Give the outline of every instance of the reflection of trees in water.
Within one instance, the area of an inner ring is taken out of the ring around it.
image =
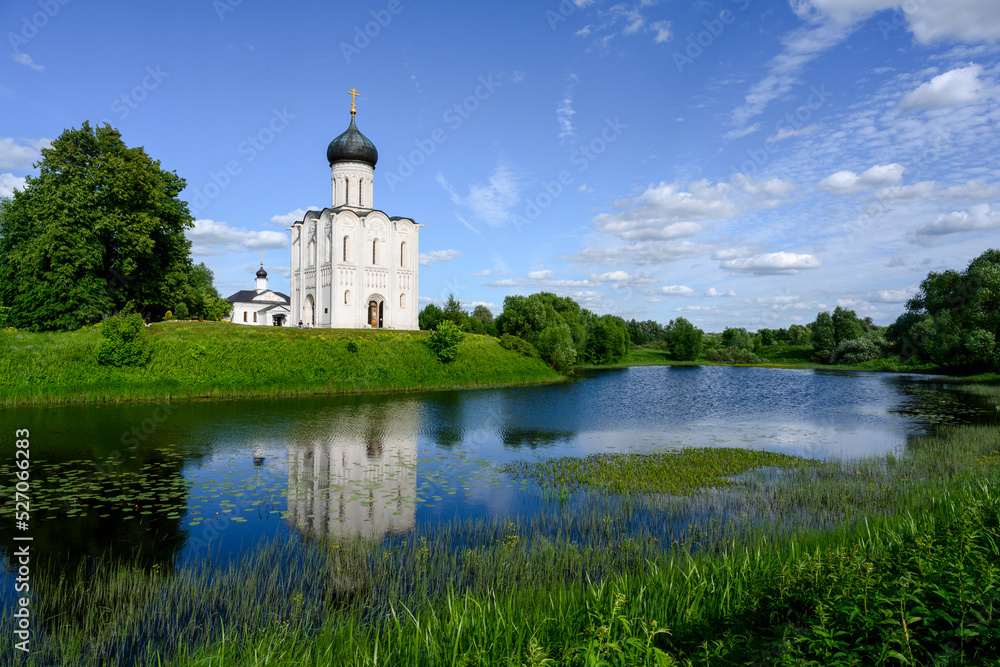
[[[997,424],[999,415],[992,402],[985,398],[955,386],[933,381],[901,379],[896,381],[896,387],[904,400],[890,410],[931,426],[947,424]]]
[[[90,607],[79,604],[75,597],[98,588],[111,597],[130,594],[123,588],[106,584],[109,574],[120,567],[137,567],[147,572],[167,572],[186,540],[186,531],[181,529],[181,517],[188,498],[187,485],[181,474],[182,457],[148,453],[142,460],[128,459],[114,466],[72,461],[62,462],[46,461],[33,470],[33,507],[40,507],[42,497],[54,497],[55,510],[33,510],[30,535],[32,589],[42,593],[33,598],[33,613],[37,623],[34,632],[63,632],[68,628],[93,626]],[[56,594],[53,588],[57,583],[62,591],[77,591],[74,595]],[[8,553],[4,565],[11,566]]]
[[[288,448],[288,504],[289,520],[293,527],[311,537],[338,539],[359,536],[376,540],[389,533],[407,532],[415,525],[416,465],[418,405],[414,400],[389,402],[369,402],[341,406],[292,433]]]
[[[179,456],[163,456],[158,453],[145,456],[140,460],[127,459],[113,466],[47,462],[44,466],[36,466],[32,481],[34,489],[59,490],[52,492],[54,509],[45,511],[35,510],[31,527],[33,551],[46,554],[72,572],[87,557],[102,556],[114,562],[124,561],[149,567],[155,563],[169,563],[183,545],[186,536],[181,527],[181,514],[187,502],[187,485],[181,473],[183,459]]]
[[[525,447],[532,449],[554,445],[560,442],[571,442],[576,436],[576,432],[565,430],[548,430],[519,427],[505,427],[500,428],[500,437],[505,447],[509,448],[518,449]]]

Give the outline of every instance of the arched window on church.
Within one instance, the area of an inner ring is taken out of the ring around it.
[[[349,185],[350,181],[349,179],[345,179],[345,197],[344,201],[345,205],[350,205],[350,200],[349,195],[350,189]]]
[[[255,312],[253,315],[253,322],[256,323],[257,323],[258,319],[257,317],[257,313]]]
[[[247,311],[244,311],[243,316],[243,321],[246,322],[248,321]]]
[[[343,238],[343,260],[344,262],[348,261],[348,250],[349,238],[346,234]]]
[[[400,309],[405,309],[405,294],[401,294],[400,297],[400,303],[399,305]]]
[[[400,267],[405,267],[405,255],[406,245],[405,241],[401,242],[400,249]]]
[[[344,305],[346,306],[350,305],[350,290],[346,290],[344,293]]]
[[[373,240],[372,253],[372,264],[378,264],[377,257],[377,249],[378,239]]]

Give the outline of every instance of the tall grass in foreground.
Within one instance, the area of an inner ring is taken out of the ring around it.
[[[1000,580],[1000,477],[997,466],[1000,443],[996,426],[951,427],[912,443],[907,456],[743,472],[738,485],[687,495],[585,492],[581,502],[554,500],[528,521],[457,521],[398,540],[378,543],[347,541],[316,545],[268,544],[228,568],[201,563],[166,574],[94,560],[79,576],[62,577],[55,565],[40,568],[36,582],[40,652],[25,664],[329,665],[573,664],[985,664],[1000,651],[1000,620],[995,619]],[[11,636],[5,619],[0,625],[4,642]]]

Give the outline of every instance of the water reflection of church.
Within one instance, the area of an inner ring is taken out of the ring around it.
[[[394,401],[389,410],[379,401],[374,403],[338,406],[322,426],[314,424],[308,425],[309,434],[293,435],[288,446],[288,496],[287,507],[291,525],[311,537],[360,537],[378,539],[389,533],[401,533],[412,529],[415,523],[415,510],[418,408],[416,402]]]

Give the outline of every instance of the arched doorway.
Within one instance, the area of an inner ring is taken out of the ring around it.
[[[310,326],[314,324],[315,320],[315,302],[313,296],[310,294],[306,296],[303,311],[303,315],[302,319],[305,326]]]
[[[382,328],[384,319],[384,300],[379,297],[372,297],[368,300],[367,307],[366,321],[371,328]]]

